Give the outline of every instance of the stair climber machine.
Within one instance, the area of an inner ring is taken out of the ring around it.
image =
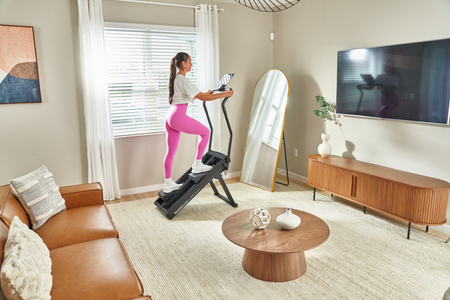
[[[225,106],[228,96],[222,102],[222,109],[228,128],[230,135],[227,155],[211,150],[211,143],[213,135],[213,129],[206,105],[206,102],[203,102],[203,107],[207,117],[208,122],[210,126],[210,135],[209,150],[202,158],[202,163],[214,167],[207,172],[195,174],[191,173],[192,168],[186,171],[175,183],[183,184],[179,189],[169,193],[159,192],[159,197],[154,203],[166,216],[170,220],[176,215],[209,183],[215,195],[233,207],[238,207],[228,189],[222,176],[222,173],[228,171],[230,160],[230,154],[233,135]],[[219,82],[218,87],[212,92],[223,92],[227,90],[226,86],[232,78],[234,74],[225,74]],[[218,179],[222,187],[226,194],[226,197],[220,194],[215,185],[212,179]]]

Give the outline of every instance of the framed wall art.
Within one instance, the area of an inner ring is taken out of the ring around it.
[[[38,72],[37,60],[33,27],[26,26],[0,25],[0,104],[27,103],[41,103],[41,97]]]

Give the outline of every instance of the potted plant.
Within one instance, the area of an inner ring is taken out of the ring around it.
[[[326,101],[324,97],[319,95],[320,96],[316,96],[316,101],[319,103],[321,110],[315,109],[314,112],[315,115],[318,116],[323,119],[324,123],[324,133],[326,133],[326,120],[333,121],[334,121],[332,114],[334,114],[336,110],[336,105],[333,103]]]
[[[319,95],[320,96],[316,96],[316,100],[319,104],[321,109],[315,109],[313,113],[323,119],[324,129],[324,133],[320,134],[323,142],[318,146],[318,152],[322,157],[326,157],[330,155],[332,151],[332,148],[330,144],[327,143],[330,138],[330,134],[326,134],[326,120],[335,121],[333,117],[336,110],[336,104],[326,101],[324,97]]]

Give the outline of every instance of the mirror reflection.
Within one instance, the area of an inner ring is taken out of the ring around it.
[[[269,70],[261,76],[255,86],[245,149],[240,181],[266,190],[273,191],[274,186],[279,155],[284,124],[286,106],[289,93],[289,83],[285,74],[278,70]]]

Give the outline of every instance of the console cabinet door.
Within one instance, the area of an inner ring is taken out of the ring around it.
[[[359,202],[368,206],[382,210],[386,210],[387,190],[395,188],[391,186],[390,181],[385,180],[385,179],[365,174],[355,173],[354,178],[353,198]]]
[[[311,161],[310,162],[308,174],[308,184],[327,191],[344,197],[351,198],[352,196],[352,178],[354,172],[348,170],[317,162]]]

